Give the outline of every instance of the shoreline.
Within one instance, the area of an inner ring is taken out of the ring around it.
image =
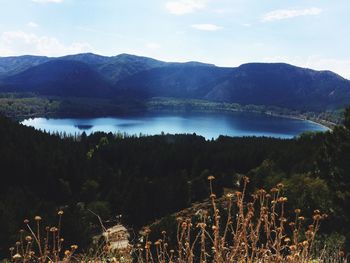
[[[242,105],[234,103],[215,102],[197,99],[187,99],[182,100],[174,98],[159,98],[157,97],[152,99],[147,102],[147,109],[153,112],[201,112],[226,113],[239,112],[262,114],[270,116],[307,121],[323,126],[328,130],[333,130],[335,126],[340,125],[335,122],[321,118],[309,116],[306,114],[302,114],[295,110],[285,108],[281,108],[273,106],[255,105]],[[318,113],[314,112],[309,112],[310,115],[316,115],[324,113],[322,112]]]
[[[116,115],[118,114],[103,114],[99,115],[71,114],[73,115],[51,113],[45,114],[33,114],[18,116],[15,119],[16,121],[21,122],[28,119],[41,118],[55,119],[62,118],[95,118],[122,117],[133,116],[141,114],[154,113],[184,113],[188,112],[199,113],[224,113],[228,114],[237,113],[246,113],[261,114],[269,116],[276,117],[306,121],[322,126],[328,130],[332,131],[337,124],[336,123],[321,119],[318,120],[310,118],[304,115],[292,115],[282,114],[275,112],[270,112],[272,111],[265,112],[253,110],[238,109],[224,110],[226,109],[208,110],[193,110],[189,111],[179,109],[173,110],[154,110],[154,109],[141,112],[134,112],[130,114]]]
[[[154,113],[184,113],[188,112],[201,113],[224,113],[228,114],[237,113],[246,113],[261,114],[269,116],[276,117],[306,121],[319,125],[330,131],[332,131],[337,124],[336,123],[321,119],[319,120],[313,119],[303,115],[292,115],[282,114],[274,112],[264,112],[251,110],[237,109],[233,109],[229,110],[193,110],[189,111],[181,110],[151,110],[147,112]]]
[[[224,113],[229,114],[242,112],[243,113],[263,114],[269,116],[308,121],[321,126],[328,130],[332,130],[336,127],[342,118],[333,112],[311,112],[301,113],[295,110],[273,106],[255,105],[242,105],[235,103],[230,103],[210,101],[198,99],[184,99],[161,97],[155,97],[145,101],[138,101],[131,104],[106,100],[94,100],[88,99],[84,100],[73,98],[64,99],[60,98],[42,97],[32,97],[23,99],[2,99],[4,104],[0,109],[2,114],[18,122],[32,118],[89,118],[112,117],[126,117],[151,113],[169,113],[173,114],[180,113]],[[9,101],[15,107],[12,111],[8,105]]]
[[[202,110],[195,110],[190,112],[199,113],[228,113],[226,114],[235,113],[246,113],[261,114],[274,117],[278,117],[306,121],[325,127],[328,130],[332,131],[337,124],[329,121],[323,120],[319,120],[311,119],[305,116],[280,114],[272,112],[265,112],[245,110],[230,110],[232,111],[222,110],[213,111],[209,110],[208,111]],[[90,116],[84,115],[63,115],[52,113],[42,115],[40,114],[34,114],[19,116],[14,120],[21,122],[28,119],[43,118],[51,119],[66,118],[96,118],[121,117],[132,116],[130,115],[115,115],[111,114],[111,115],[107,114]],[[139,112],[144,114],[147,113],[184,113],[187,111],[169,110],[151,110],[144,112]],[[131,115],[139,115],[134,113]]]
[[[337,124],[326,120],[320,119],[321,120],[311,119],[306,116],[301,115],[303,116],[286,115],[282,115],[277,113],[273,113],[269,114],[270,113],[263,113],[265,114],[277,117],[281,117],[285,118],[301,120],[306,121],[323,126],[324,127],[328,130],[332,131]]]

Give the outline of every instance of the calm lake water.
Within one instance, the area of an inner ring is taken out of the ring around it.
[[[37,118],[24,120],[22,124],[38,129],[49,132],[65,132],[68,134],[78,134],[85,131],[88,134],[98,131],[109,132],[115,133],[120,132],[132,135],[136,134],[151,135],[166,133],[174,134],[183,133],[201,135],[208,139],[216,138],[220,135],[237,136],[265,136],[283,138],[291,138],[300,134],[306,131],[326,131],[327,128],[312,122],[300,120],[250,113],[218,114],[210,114],[202,113],[200,114],[189,114],[183,115],[179,114],[134,116],[123,118],[110,117],[98,118],[63,118],[57,119]]]

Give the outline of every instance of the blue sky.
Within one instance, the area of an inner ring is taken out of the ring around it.
[[[249,62],[285,62],[309,68],[332,70],[350,79],[350,0],[344,0],[182,0],[0,0],[0,56],[31,54],[53,56],[86,52],[92,52],[104,55],[114,55],[125,53],[148,56],[167,61],[199,61],[211,63],[221,66],[236,66]]]

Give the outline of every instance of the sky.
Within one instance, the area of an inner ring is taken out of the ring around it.
[[[232,67],[251,62],[283,62],[319,70],[331,70],[350,80],[350,0],[138,0],[0,0],[0,56],[14,56],[28,54],[34,55],[55,56],[88,52],[109,56],[126,53],[151,57],[166,61],[198,61]]]

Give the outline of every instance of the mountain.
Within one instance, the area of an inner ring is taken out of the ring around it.
[[[197,98],[203,98],[211,89],[211,84],[217,80],[228,76],[228,75],[233,69],[216,67],[212,65],[204,64],[191,63],[176,63],[168,65],[165,67],[155,68],[138,73],[118,82],[116,86],[117,93],[129,96],[136,96],[140,98],[161,97]]]
[[[110,85],[96,72],[88,65],[77,61],[53,60],[28,69],[14,76],[6,78],[7,90],[5,91],[33,92],[44,95],[64,96],[87,97],[105,97],[109,95],[111,91]]]
[[[330,71],[318,71],[297,67],[291,65],[280,63],[266,64],[268,63],[252,63],[242,65],[234,70],[229,76],[216,81],[211,90],[204,98],[217,101],[237,102],[241,104],[273,105],[290,108],[321,110],[325,107],[330,108],[342,107],[350,104],[350,81]]]
[[[114,82],[118,81],[133,74],[149,69],[166,65],[167,63],[150,58],[126,54],[122,54],[110,57],[98,55],[91,53],[82,53],[84,54],[69,55],[57,58],[53,57],[33,56],[25,55],[27,56],[9,57],[0,57],[0,79],[15,75],[24,71],[30,68],[50,61],[59,60],[76,61],[86,63],[92,68],[108,80]]]
[[[238,103],[244,105],[250,104],[261,105],[273,105],[293,109],[321,111],[327,109],[334,109],[350,105],[350,81],[330,71],[317,71],[280,63],[249,63],[236,68],[224,68],[202,65],[188,65],[184,64],[153,69],[136,74],[117,83],[117,88],[120,93],[146,98],[158,96],[184,98],[196,98],[223,102]]]
[[[46,62],[50,60],[50,58],[42,56],[33,56],[25,55],[27,56],[9,57],[0,57],[0,79],[19,73],[29,68]]]
[[[109,57],[86,53],[55,58],[28,56],[0,58],[0,91],[33,92],[44,95],[87,97],[97,97],[112,98],[119,97],[143,100],[153,97],[193,98],[214,101],[244,104],[271,105],[299,110],[322,111],[329,109],[338,109],[350,104],[350,81],[330,71],[317,71],[282,63],[248,63],[235,68],[226,68],[197,62],[179,63],[173,63],[160,61],[150,58],[124,54]]]
[[[85,53],[87,54],[82,54],[66,56],[61,59],[84,62],[88,64],[102,76],[108,81],[114,84],[119,81],[130,76],[135,74],[139,72],[166,65],[166,63],[150,58],[124,54],[119,55],[111,57],[100,56],[90,53]]]

